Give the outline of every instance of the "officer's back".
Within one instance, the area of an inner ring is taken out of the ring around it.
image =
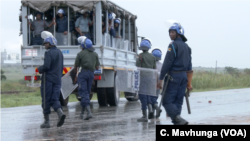
[[[150,53],[147,51],[143,51],[143,53],[140,53],[136,62],[136,66],[139,67],[146,68],[150,68],[154,69],[156,66],[155,67],[156,61],[156,60],[154,56]]]
[[[52,47],[46,52],[45,56],[46,68],[49,70],[46,73],[46,80],[47,80],[55,84],[61,84],[61,80],[63,69],[63,56],[62,52],[58,49],[56,48],[58,47]]]
[[[187,71],[189,66],[190,66],[190,62],[189,64],[191,57],[190,58],[191,50],[185,42],[183,42],[181,38],[177,38],[171,45],[172,49],[171,48],[172,52],[172,53],[175,57],[174,56],[175,60],[173,62],[172,66],[170,71]]]
[[[96,66],[97,63],[99,66],[98,55],[96,52],[85,49],[83,49],[77,56],[78,58],[76,60],[77,63],[75,64],[79,64],[83,69],[87,69],[93,71],[97,68],[95,68]]]

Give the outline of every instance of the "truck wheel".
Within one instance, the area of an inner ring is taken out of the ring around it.
[[[114,87],[112,88],[106,88],[107,96],[108,100],[108,104],[111,106],[118,106],[119,103],[120,93],[121,92],[116,89],[116,83],[117,85],[116,80],[115,78],[114,82],[115,80]],[[116,74],[115,77],[116,79]]]
[[[118,90],[117,92],[115,88],[108,88],[106,89],[108,100],[108,104],[111,106],[118,106],[119,103],[120,93]]]
[[[60,94],[60,98],[59,99],[61,106],[67,106],[69,99],[69,97],[68,97],[65,99],[63,99],[63,97],[61,93]]]
[[[139,98],[138,94],[136,97],[133,98],[125,98],[129,101],[138,101]],[[125,97],[128,96],[134,96],[136,94],[128,92],[124,92],[125,96]]]
[[[105,88],[104,88],[97,88],[97,96],[98,102],[100,106],[107,106],[106,90]]]

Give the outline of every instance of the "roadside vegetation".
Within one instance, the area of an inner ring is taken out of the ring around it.
[[[250,88],[250,69],[239,70],[236,68],[229,67],[225,67],[224,71],[218,71],[217,73],[209,71],[197,69],[194,69],[193,80],[192,79],[193,92],[211,91],[218,90],[232,89],[245,88]],[[41,96],[39,88],[32,88],[25,86],[30,82],[24,80],[24,76],[22,72],[21,66],[8,65],[8,66],[4,65],[1,72],[5,77],[7,79],[2,79],[1,84],[1,92],[12,91],[33,91],[31,92],[22,92],[18,94],[1,94],[1,108],[13,107],[33,105],[41,105]],[[77,102],[76,96],[74,94],[70,94],[69,102]],[[93,94],[92,100],[97,100],[97,94]],[[124,97],[123,93],[120,97]]]
[[[203,91],[221,90],[230,89],[246,88],[250,87],[250,69],[245,69],[242,71],[241,71],[236,68],[229,67],[225,67],[225,68],[224,72],[214,73],[215,72],[201,71],[194,71],[192,82],[192,87],[193,85],[194,92]]]
[[[4,76],[4,72],[1,68],[1,81],[4,80],[6,80],[7,79],[5,75]]]

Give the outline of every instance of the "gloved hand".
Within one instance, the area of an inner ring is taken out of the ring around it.
[[[78,82],[75,82],[76,76],[76,74],[73,69],[70,73],[70,74],[73,84],[76,84]]]

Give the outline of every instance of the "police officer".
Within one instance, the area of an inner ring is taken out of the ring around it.
[[[184,42],[188,41],[184,35],[184,30],[179,23],[174,23],[169,29],[169,35],[171,39],[174,41],[169,44],[167,53],[161,70],[160,79],[158,85],[161,89],[163,77],[167,74],[171,77],[168,83],[168,86],[163,86],[167,88],[164,95],[163,101],[163,105],[166,111],[172,120],[173,124],[176,125],[187,125],[189,121],[187,121],[180,116],[182,108],[183,100],[187,86],[187,82],[188,80],[186,71],[188,71],[192,70],[191,55],[191,48]],[[164,81],[165,83],[167,79],[165,77]]]
[[[156,66],[158,73],[158,77],[160,76],[160,72],[162,67],[162,63],[160,62],[162,54],[161,50],[159,49],[155,49],[152,51],[152,55],[156,58]],[[158,95],[160,94],[160,89],[157,89],[157,93],[156,91],[157,96],[150,96],[150,99],[153,106],[153,112],[154,114],[155,110],[159,110],[157,99],[158,99]],[[158,118],[157,115],[156,117]]]
[[[143,39],[140,44],[139,50],[141,50],[144,52],[140,54],[139,53],[139,57],[136,61],[136,66],[138,67],[147,68],[156,69],[156,58],[151,54],[147,51],[151,48],[152,45],[149,39]],[[141,107],[143,116],[140,118],[136,120],[139,122],[146,122],[148,121],[148,117],[149,119],[153,118],[153,113],[152,106],[150,100],[150,96],[145,95],[141,94],[139,94],[139,98],[141,102]],[[149,113],[147,117],[147,105],[148,107],[148,111]],[[144,77],[146,76],[142,76],[142,74],[141,73],[141,77]]]
[[[61,80],[63,69],[63,55],[61,51],[56,47],[57,43],[57,41],[52,35],[50,32],[51,36],[48,37],[44,39],[44,43],[45,47],[47,50],[45,53],[44,65],[40,66],[38,69],[39,73],[42,74],[41,90],[42,104],[43,111],[45,122],[39,127],[44,128],[50,128],[49,117],[50,112],[51,114],[50,107],[52,107],[56,111],[58,115],[58,119],[57,126],[58,127],[62,126],[66,117],[67,116],[63,113],[61,105],[59,100],[60,94],[61,84]],[[49,32],[45,31],[41,34],[46,33],[50,33]],[[45,85],[44,84],[44,79],[45,81]],[[45,91],[44,92],[44,87],[45,87]]]
[[[123,30],[118,28],[120,27],[121,20],[122,19],[118,18],[114,20],[114,27],[116,35],[116,38],[121,38],[119,35],[119,31],[120,29],[120,33],[122,37],[123,35]]]
[[[68,45],[68,35],[67,37],[68,31],[68,18],[67,18],[65,13],[63,9],[59,9],[57,12],[59,18],[56,19],[56,36],[58,43],[58,45]]]
[[[112,25],[113,17],[112,13],[109,13],[108,16],[108,33],[109,33],[111,37],[112,35],[115,39],[116,35],[116,32],[113,26]],[[106,30],[106,22],[103,22],[103,23],[102,27],[103,25],[102,31],[105,32]]]
[[[75,62],[75,68],[79,67],[79,73],[76,80],[77,80],[78,85],[78,89],[79,95],[81,98],[81,102],[82,110],[81,115],[80,117],[85,120],[92,118],[92,114],[90,108],[90,101],[89,97],[91,90],[92,83],[94,79],[94,71],[99,68],[100,62],[99,64],[98,54],[93,51],[95,50],[92,46],[92,41],[89,39],[86,38],[81,41],[81,46],[83,49],[79,54],[78,52]],[[84,116],[84,113],[86,110],[87,114],[85,118]],[[79,37],[80,38],[83,36]]]

